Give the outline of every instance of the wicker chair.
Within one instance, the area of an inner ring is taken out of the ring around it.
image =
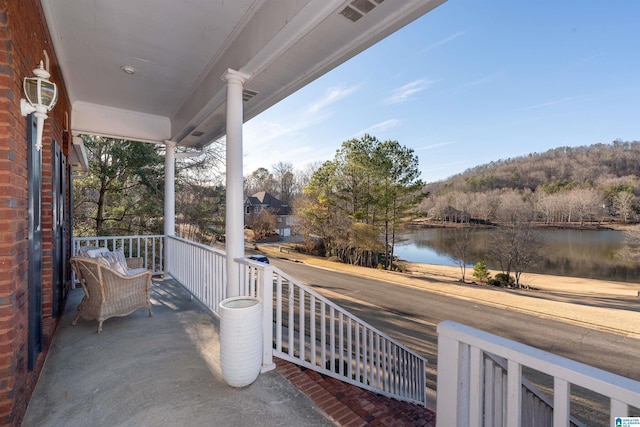
[[[101,333],[103,323],[106,319],[117,316],[125,316],[142,307],[147,308],[150,318],[152,314],[150,298],[150,290],[152,273],[148,270],[131,275],[124,275],[117,272],[106,263],[98,258],[80,257],[71,257],[70,263],[83,289],[85,294],[78,307],[78,312],[71,325],[76,325],[80,317],[89,320],[95,320],[99,322],[97,332]],[[135,261],[133,260],[127,267],[132,268]]]

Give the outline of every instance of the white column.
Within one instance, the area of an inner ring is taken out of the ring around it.
[[[171,236],[175,235],[175,152],[176,142],[167,140],[165,143],[165,165],[164,198],[164,232],[165,236]],[[164,252],[164,269],[166,274],[169,260],[169,255],[167,249],[168,246],[165,241]]]
[[[167,140],[165,143],[165,178],[164,187],[165,191],[164,196],[164,234],[168,236],[171,235],[175,235],[175,152],[176,142]]]
[[[227,298],[240,295],[239,266],[234,262],[234,258],[240,258],[244,256],[243,166],[242,159],[243,149],[242,144],[243,102],[242,97],[243,85],[249,77],[248,75],[229,69],[222,78],[227,81],[226,120],[226,238]]]

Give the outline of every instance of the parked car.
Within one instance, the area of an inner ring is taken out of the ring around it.
[[[251,260],[252,260],[268,264],[270,263],[268,258],[266,256],[262,255],[253,255],[248,258]]]

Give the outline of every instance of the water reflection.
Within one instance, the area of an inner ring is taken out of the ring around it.
[[[640,266],[622,261],[616,254],[623,247],[624,233],[613,230],[569,230],[547,229],[540,231],[545,243],[544,258],[542,262],[530,268],[529,272],[627,282],[638,282],[640,277]],[[397,245],[396,253],[400,259],[415,262],[446,265],[457,265],[451,254],[455,230],[443,228],[415,229],[403,236],[406,240]],[[487,256],[490,236],[496,230],[482,229],[474,232],[471,237],[472,243],[471,258],[475,261],[484,260],[491,269],[500,269]]]

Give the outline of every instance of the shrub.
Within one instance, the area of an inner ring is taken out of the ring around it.
[[[490,274],[486,265],[483,261],[479,261],[474,265],[473,276],[475,278],[481,282],[486,282],[490,279]]]
[[[511,285],[515,283],[515,278],[512,276],[505,273],[498,273],[494,278],[500,282],[502,286],[507,286]]]
[[[488,279],[487,283],[491,286],[495,286],[499,287],[503,285],[502,284],[499,280],[495,279]]]

